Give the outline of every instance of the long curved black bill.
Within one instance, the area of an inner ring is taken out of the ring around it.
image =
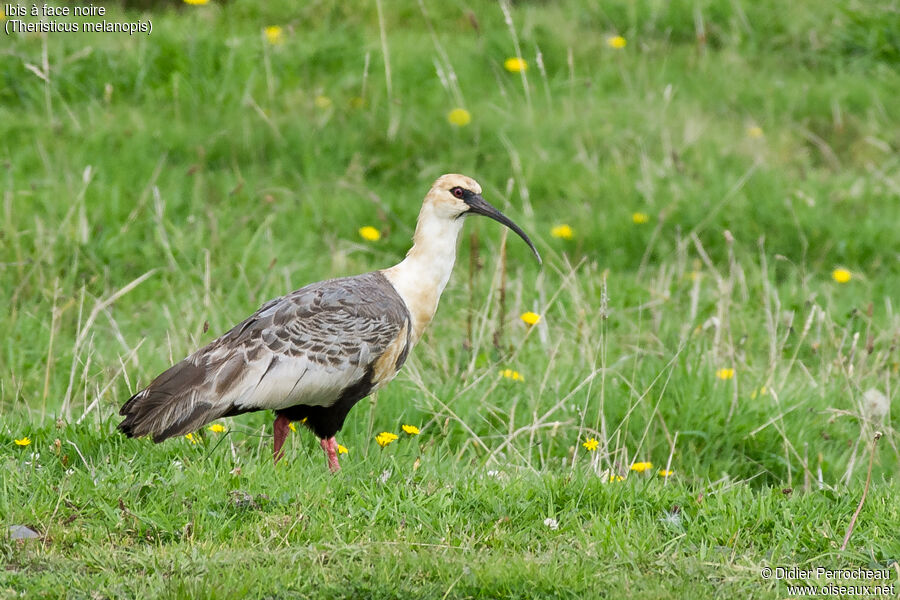
[[[512,230],[522,238],[528,245],[534,254],[540,265],[542,265],[542,260],[535,246],[525,232],[511,220],[490,204],[483,199],[481,195],[477,194],[472,194],[463,199],[470,207],[468,213],[472,213],[486,216],[504,225]]]

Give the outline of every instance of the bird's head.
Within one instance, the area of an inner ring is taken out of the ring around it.
[[[542,262],[540,255],[532,242],[525,232],[511,220],[481,197],[482,187],[473,179],[461,174],[445,174],[435,181],[426,199],[427,202],[431,202],[433,210],[439,215],[448,218],[455,219],[473,214],[486,216],[504,225],[512,230],[517,234],[528,244],[538,261]]]

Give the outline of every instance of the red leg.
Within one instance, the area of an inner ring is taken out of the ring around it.
[[[274,432],[274,448],[273,457],[275,465],[283,457],[284,453],[282,449],[283,444],[290,430],[290,420],[284,415],[278,414],[273,426]]]
[[[338,445],[334,437],[331,437],[326,439],[321,439],[320,444],[327,457],[329,469],[334,473],[340,470],[340,466],[337,455]]]

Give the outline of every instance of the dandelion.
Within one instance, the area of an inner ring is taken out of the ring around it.
[[[573,239],[574,235],[573,229],[567,224],[562,224],[554,226],[551,230],[551,236],[557,238],[562,239],[569,240]]]
[[[2,21],[6,20],[6,15],[4,11],[0,10],[0,21]]]
[[[332,106],[332,100],[328,97],[323,95],[319,95],[315,98],[314,103],[317,108],[322,110],[326,110]]]
[[[209,425],[208,430],[214,433],[223,433],[227,430],[226,429],[223,425],[217,423],[215,424]]]
[[[613,36],[606,39],[607,46],[614,49],[622,49],[626,47],[627,43],[626,39],[621,36]]]
[[[849,282],[852,278],[852,273],[844,267],[840,267],[833,270],[832,275],[833,280],[838,283],[843,284]]]
[[[264,28],[264,35],[267,42],[273,45],[279,45],[283,43],[283,31],[282,27],[278,26],[269,26]]]
[[[766,386],[763,386],[758,389],[753,391],[750,396],[751,399],[756,399],[758,395],[759,397],[767,395],[768,392]]]
[[[372,242],[378,241],[381,237],[380,231],[374,227],[370,226],[363,226],[358,231],[359,234],[364,240]]]
[[[716,371],[716,377],[722,380],[729,380],[733,378],[735,373],[735,368],[721,368]]]
[[[612,482],[616,482],[623,481],[624,477],[620,475],[614,474],[610,474],[609,477],[609,481]]]
[[[527,324],[531,326],[536,325],[540,321],[541,317],[539,314],[529,311],[520,315],[521,320]]]
[[[468,125],[471,121],[471,116],[470,112],[463,108],[456,108],[447,113],[447,118],[450,123],[456,126],[461,127]]]
[[[864,392],[863,397],[864,402],[863,406],[865,414],[871,418],[882,419],[890,412],[890,401],[886,395],[879,390],[874,388],[869,388]]]
[[[406,434],[411,435],[418,435],[420,432],[419,428],[413,425],[403,424],[401,428]]]
[[[747,136],[753,139],[758,139],[763,137],[763,130],[758,126],[751,126],[746,129]]]
[[[586,449],[591,452],[595,451],[598,447],[599,443],[597,439],[592,437],[584,441],[582,445]]]
[[[652,469],[652,462],[638,462],[632,464],[630,468],[631,471],[639,472],[643,472],[649,469]]]
[[[679,507],[675,505],[671,511],[664,511],[663,516],[658,520],[661,522],[672,528],[679,529],[683,529],[683,518]]]
[[[192,444],[196,444],[199,443],[198,436],[196,436],[192,433],[190,433],[185,435],[185,438],[191,442]]]
[[[507,71],[516,73],[526,71],[528,67],[527,63],[524,59],[517,57],[512,57],[507,59],[504,63],[504,67]]]
[[[383,448],[399,438],[397,435],[390,432],[382,432],[375,436],[376,442]]]
[[[649,215],[645,213],[641,212],[636,212],[632,214],[632,220],[634,224],[639,225],[646,224],[649,220]]]
[[[289,428],[292,432],[296,432],[297,430],[297,429],[293,422],[290,422],[289,424]]]
[[[27,436],[20,439],[15,439],[14,442],[17,446],[27,446],[31,444],[31,440]]]
[[[348,449],[344,446],[340,444],[338,444],[337,450],[338,454],[348,454]]]
[[[189,5],[204,5],[208,3],[208,0],[184,0],[184,4],[185,3]]]
[[[662,477],[666,478],[674,474],[673,470],[662,469],[658,471],[658,475]]]
[[[517,371],[508,368],[500,371],[501,376],[505,378],[510,379],[514,381],[523,381],[524,379],[521,374]]]

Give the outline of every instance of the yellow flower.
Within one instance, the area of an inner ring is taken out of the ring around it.
[[[330,108],[332,105],[332,101],[328,96],[320,95],[315,98],[314,103],[317,108],[324,110]]]
[[[471,114],[465,108],[456,108],[447,113],[447,119],[452,124],[461,127],[468,125],[471,121]]]
[[[419,428],[413,425],[404,424],[401,429],[406,433],[410,435],[418,435],[420,432]]]
[[[592,452],[596,450],[599,444],[598,440],[593,437],[589,438],[582,444],[587,450]]]
[[[191,442],[192,444],[196,444],[199,442],[198,437],[193,434],[194,433],[190,433],[185,435],[185,438]]]
[[[209,430],[214,433],[223,433],[227,430],[226,429],[223,425],[217,423],[208,427]]]
[[[519,372],[511,369],[505,369],[500,371],[502,377],[516,381],[523,381],[524,379]]]
[[[649,221],[649,217],[646,213],[640,212],[636,212],[632,214],[632,219],[633,223],[638,225],[645,224]]]
[[[749,126],[746,131],[748,137],[756,139],[763,137],[763,130],[758,126]]]
[[[524,59],[516,57],[512,57],[507,59],[504,63],[504,67],[507,71],[512,72],[519,72],[526,71],[528,67],[527,63]]]
[[[15,438],[14,443],[19,446],[27,446],[31,444],[31,440],[27,436],[20,439],[16,439]]]
[[[270,44],[274,45],[278,45],[283,43],[283,31],[282,27],[278,26],[269,26],[264,28],[264,34],[266,39]]]
[[[849,282],[852,278],[852,273],[845,268],[840,267],[833,270],[832,275],[833,280],[841,284]]]
[[[357,96],[350,99],[349,103],[351,108],[357,109],[363,107],[366,101],[361,97]]]
[[[555,226],[551,229],[551,233],[552,237],[569,240],[573,239],[574,235],[573,229],[567,224],[561,224]]]
[[[666,478],[674,474],[674,472],[675,471],[671,470],[662,469],[658,471],[658,475],[662,477]]]
[[[372,242],[378,241],[381,237],[380,231],[374,227],[370,226],[363,226],[358,231],[359,234],[364,240]]]
[[[631,465],[630,470],[637,472],[642,472],[652,468],[652,462],[638,462]]]
[[[733,378],[735,373],[734,368],[721,368],[716,371],[716,377],[723,380],[729,380]]]
[[[4,11],[0,10],[0,21],[2,21],[6,20],[6,15]]]
[[[399,438],[397,435],[390,432],[382,432],[375,436],[376,442],[383,448]]]
[[[615,49],[623,49],[628,44],[625,38],[621,36],[613,36],[608,38],[606,42],[609,47]]]
[[[530,311],[522,314],[520,317],[522,321],[531,326],[536,325],[540,321],[541,317],[539,314]]]
[[[348,454],[348,449],[344,446],[340,444],[338,444],[337,450],[338,454]]]
[[[204,5],[208,3],[208,0],[184,0],[184,3],[191,5]]]
[[[609,480],[610,482],[614,482],[623,481],[624,477],[620,475],[614,474],[610,474],[609,476]]]
[[[763,396],[767,395],[767,390],[766,386],[762,386],[757,390],[753,390],[755,391],[751,392],[750,398],[753,399],[757,398],[757,396]]]
[[[297,431],[297,427],[295,426],[294,422],[289,422],[289,428],[292,432],[296,432]],[[305,424],[307,421],[308,417],[305,417],[298,421],[301,424]]]

